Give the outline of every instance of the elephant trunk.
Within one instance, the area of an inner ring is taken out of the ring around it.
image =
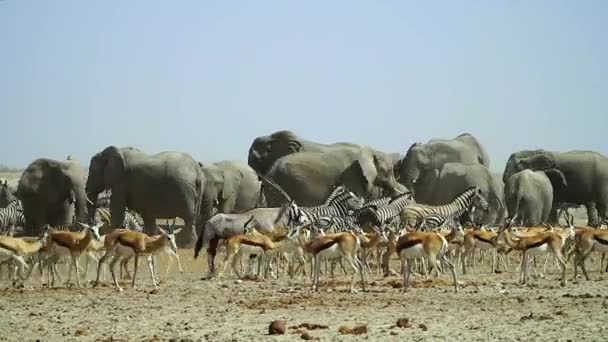
[[[75,186],[73,190],[75,198],[75,215],[77,222],[83,223],[87,222],[87,213],[88,201],[87,203],[88,198],[86,192],[82,186]]]
[[[263,169],[263,166],[261,162],[262,157],[261,157],[260,153],[253,148],[251,148],[249,152],[248,161],[248,165],[253,169],[258,172],[262,174],[265,174],[267,170]]]

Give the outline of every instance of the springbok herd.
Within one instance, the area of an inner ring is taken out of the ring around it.
[[[250,223],[254,221],[253,214],[244,225],[244,232],[224,240],[220,247],[225,250],[224,266],[219,276],[225,278],[229,267],[241,279],[244,257],[248,260],[247,271],[263,278],[270,276],[277,278],[281,275],[312,277],[312,290],[318,290],[320,273],[334,276],[334,268],[337,263],[345,274],[352,272],[349,290],[356,293],[354,286],[358,275],[361,281],[361,288],[365,291],[365,276],[382,272],[381,261],[396,253],[401,262],[402,290],[407,291],[410,286],[410,276],[415,271],[429,278],[434,270],[435,276],[441,276],[447,266],[451,276],[455,293],[459,290],[458,269],[467,274],[467,267],[475,267],[475,251],[491,259],[491,271],[495,272],[501,263],[506,270],[511,267],[506,256],[511,252],[521,253],[521,263],[517,265],[520,283],[525,284],[528,278],[528,265],[533,258],[535,272],[543,277],[548,267],[560,269],[560,285],[566,286],[568,262],[572,261],[572,279],[576,282],[578,266],[582,269],[585,279],[590,280],[584,263],[592,253],[601,256],[599,268],[602,273],[605,253],[608,252],[608,231],[605,227],[595,228],[574,225],[573,216],[566,216],[566,226],[513,227],[515,217],[507,219],[502,227],[464,227],[459,223],[446,223],[432,231],[421,231],[424,221],[414,230],[402,230],[391,224],[358,226],[336,232],[334,219],[327,225],[293,216],[299,208],[292,203],[286,228],[288,233],[275,235],[262,234]],[[151,236],[133,230],[117,229],[100,237],[99,230],[101,224],[91,226],[81,223],[83,230],[79,232],[56,230],[46,225],[38,237],[20,237],[0,236],[0,279],[7,279],[15,286],[25,286],[35,269],[39,268],[40,281],[51,287],[57,278],[61,281],[58,265],[68,262],[66,286],[71,285],[72,271],[76,272],[75,283],[81,288],[81,278],[86,278],[91,262],[97,267],[97,276],[91,287],[98,286],[101,275],[106,278],[105,267],[109,266],[115,288],[122,292],[115,271],[115,264],[120,263],[121,278],[132,278],[131,285],[134,289],[139,257],[146,258],[153,286],[158,289],[155,260],[162,253],[169,257],[165,275],[169,272],[173,259],[176,259],[180,272],[183,272],[175,240],[176,231],[172,225],[160,230],[160,234]],[[128,271],[128,262],[134,258],[133,275]],[[84,258],[84,269],[81,273],[80,260]],[[344,267],[344,261],[351,271]],[[535,258],[545,256],[544,260]]]

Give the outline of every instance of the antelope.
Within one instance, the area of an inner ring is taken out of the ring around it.
[[[112,256],[113,258],[110,264],[110,269],[115,287],[119,292],[123,291],[117,280],[115,272],[115,266],[121,259],[135,257],[134,267],[134,271],[132,279],[132,288],[136,288],[135,283],[138,266],[139,256],[147,256],[148,265],[154,288],[158,290],[153,264],[153,255],[162,251],[168,246],[177,254],[177,246],[175,240],[175,236],[182,228],[175,230],[170,226],[168,232],[159,227],[158,228],[161,234],[150,236],[142,232],[133,231],[124,229],[116,230],[106,236],[104,245],[105,245],[106,252],[99,261],[97,276],[94,286],[98,285],[99,277],[102,264],[108,257]]]
[[[379,244],[384,244],[389,243],[389,240],[384,224],[380,230],[374,225],[371,226],[373,233],[365,233],[358,235],[361,242],[362,260],[363,265],[368,271],[371,275],[371,269],[367,261],[367,257],[368,251],[378,247]]]
[[[438,262],[441,261],[449,267],[453,278],[454,289],[457,294],[458,288],[457,279],[454,266],[447,257],[448,243],[446,239],[442,234],[435,232],[423,232],[413,231],[401,235],[397,241],[396,248],[396,252],[399,256],[401,260],[401,265],[403,277],[403,284],[402,291],[405,292],[408,290],[412,263],[410,260],[422,257],[427,259],[433,269],[439,276]]]
[[[474,264],[474,256],[473,254],[475,249],[484,250],[491,250],[492,254],[491,269],[491,273],[494,273],[496,264],[496,259],[497,255],[496,250],[498,238],[498,234],[484,229],[470,231],[464,235],[463,244],[464,250],[461,255],[462,268],[463,274],[466,274],[466,268],[467,258],[471,256]]]
[[[228,267],[231,265],[233,270],[237,275],[237,277],[242,278],[236,268],[236,261],[235,256],[250,255],[256,255],[260,256],[263,254],[267,255],[271,254],[279,256],[283,253],[288,253],[297,252],[301,267],[305,260],[301,252],[302,248],[299,240],[284,238],[282,240],[276,241],[269,237],[256,231],[254,227],[255,226],[254,217],[253,214],[245,224],[245,233],[233,236],[227,239],[225,243],[226,247],[226,255],[224,261],[224,266],[222,274],[226,273]],[[253,222],[254,225],[249,225]]]
[[[594,251],[602,254],[602,260],[604,253],[608,252],[608,230],[588,228],[589,229],[580,230],[575,238],[575,248],[574,253],[576,253],[574,261],[574,270],[573,281],[576,281],[578,268],[580,266],[587,281],[590,279],[585,266],[585,262],[588,256]],[[603,265],[599,265],[602,272],[603,270]]]
[[[461,225],[458,225],[452,229],[446,234],[442,233],[448,243],[448,253],[455,257],[456,262],[461,259],[462,251],[464,243],[464,238],[465,234],[463,229]]]
[[[366,292],[365,285],[365,279],[363,273],[363,265],[357,255],[361,247],[361,241],[355,233],[348,231],[338,233],[319,235],[313,238],[302,246],[304,252],[312,255],[314,260],[313,267],[313,274],[312,291],[318,291],[319,277],[321,260],[330,259],[336,259],[341,257],[349,262],[354,271],[348,292],[353,293],[358,292],[354,289],[354,285],[356,278],[358,272],[362,283],[362,290]],[[294,237],[300,235],[301,226],[297,226],[295,230],[287,237],[294,240]]]
[[[28,241],[22,238],[17,238],[6,236],[0,236],[0,262],[11,261],[16,262],[13,268],[13,287],[16,283],[17,271],[20,265],[22,270],[27,270],[28,266],[25,260],[26,257],[32,256],[39,252],[39,251],[44,245],[44,237],[40,237],[33,241]],[[28,275],[24,278],[20,272],[20,277],[22,281],[27,279],[31,273],[32,269],[28,273]]]
[[[225,274],[230,265],[238,278],[242,278],[236,267],[237,259],[234,258],[238,254],[259,255],[280,246],[284,241],[277,243],[273,242],[271,238],[263,234],[256,232],[254,227],[249,225],[254,219],[254,215],[251,215],[244,225],[245,233],[232,236],[225,241],[226,251],[223,270],[221,274]]]
[[[524,236],[515,241],[512,236],[510,229],[517,215],[512,218],[507,218],[506,225],[499,230],[499,237],[503,237],[506,244],[513,249],[522,252],[522,260],[520,274],[520,283],[525,285],[528,275],[528,259],[530,255],[541,255],[549,253],[553,254],[557,260],[559,264],[561,272],[561,277],[560,286],[566,286],[566,262],[562,253],[562,248],[566,238],[574,238],[574,231],[572,225],[561,234],[553,232],[542,233],[532,236]]]
[[[49,243],[50,253],[56,258],[49,263],[52,269],[60,258],[64,256],[70,255],[71,259],[71,263],[68,274],[68,278],[65,284],[67,287],[71,282],[72,269],[75,268],[76,272],[76,277],[77,287],[81,288],[80,279],[80,270],[78,260],[82,254],[88,247],[92,239],[100,241],[99,229],[103,224],[97,224],[92,226],[82,223],[77,223],[85,229],[80,232],[62,231],[52,230],[49,225],[45,225],[43,232],[46,236]],[[50,271],[52,275],[53,270]]]

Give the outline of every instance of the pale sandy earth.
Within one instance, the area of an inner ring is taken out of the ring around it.
[[[268,325],[274,319],[286,319],[289,327],[306,323],[325,324],[328,328],[309,331],[311,336],[327,341],[373,340],[381,341],[605,341],[608,306],[607,280],[601,280],[595,264],[589,266],[593,280],[560,288],[555,268],[551,270],[545,279],[532,279],[530,286],[516,285],[515,255],[509,273],[489,274],[487,265],[460,279],[464,282],[460,293],[454,294],[447,274],[433,281],[417,280],[416,287],[405,295],[392,286],[401,278],[373,276],[366,293],[346,294],[347,278],[340,273],[332,284],[327,284],[327,277],[322,277],[323,284],[319,293],[309,293],[309,279],[290,279],[285,276],[278,280],[259,281],[247,280],[237,284],[233,275],[218,281],[202,281],[204,259],[193,262],[191,250],[180,251],[186,271],[180,275],[176,266],[164,280],[158,293],[152,291],[151,281],[145,262],[141,263],[137,290],[128,288],[120,294],[106,284],[98,288],[64,288],[62,283],[52,290],[41,286],[36,275],[28,284],[32,289],[19,290],[8,287],[6,279],[0,280],[0,341],[42,340],[47,341],[81,341],[104,340],[138,341],[145,340],[250,341],[275,341],[300,340],[300,334],[292,334],[296,329],[289,328],[286,336],[268,336]],[[367,324],[368,333],[360,335],[344,335],[338,332],[341,326],[353,327]],[[409,318],[411,327],[403,328],[394,327],[398,318]],[[393,268],[398,271],[398,261],[394,260]]]

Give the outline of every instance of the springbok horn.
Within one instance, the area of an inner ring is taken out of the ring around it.
[[[254,218],[254,215],[253,215],[244,223],[244,227],[246,228],[250,222],[252,222]]]

